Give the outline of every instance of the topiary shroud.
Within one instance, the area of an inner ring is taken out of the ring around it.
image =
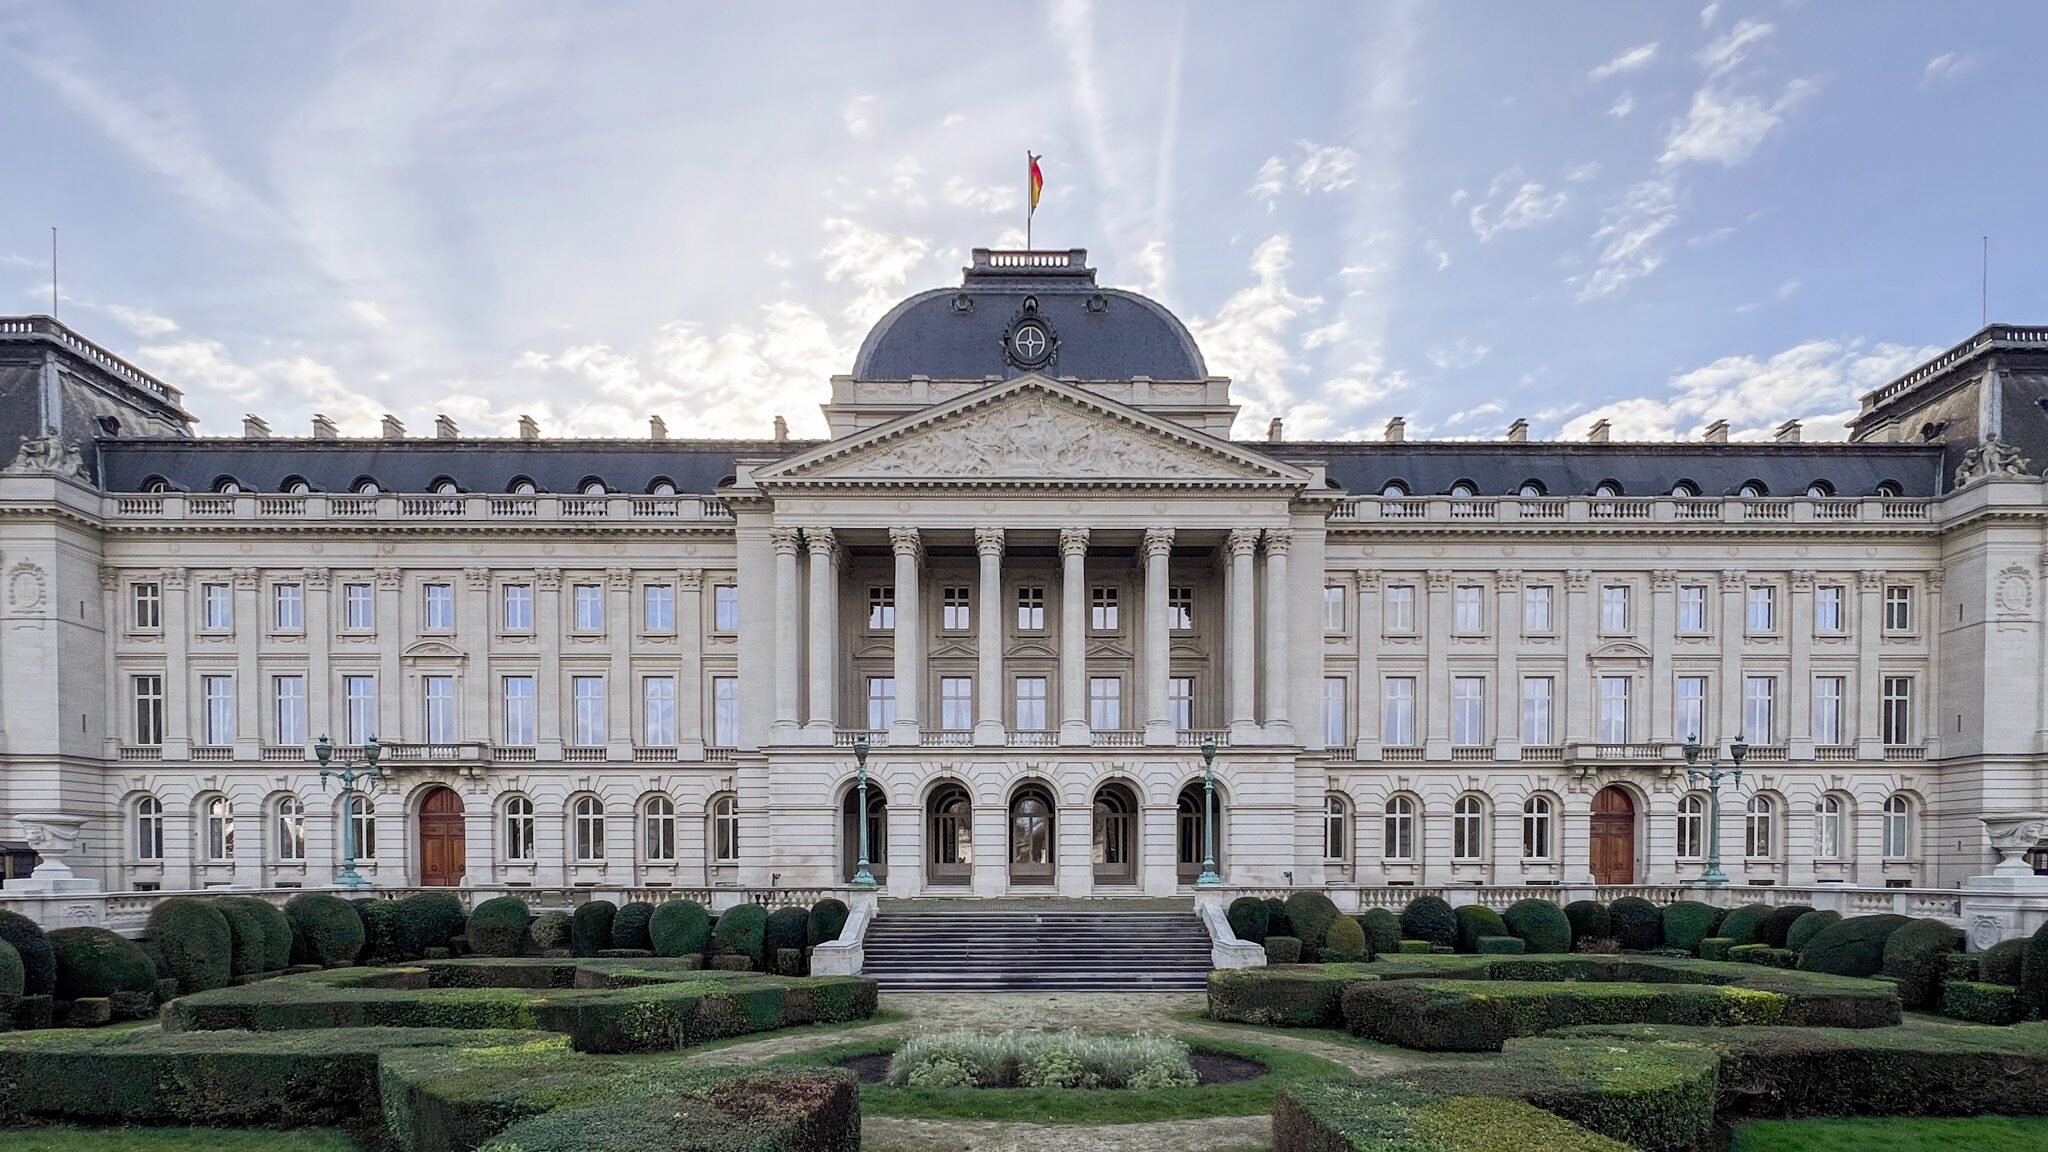
[[[1421,896],[1409,902],[1402,912],[1400,921],[1401,939],[1412,940],[1425,940],[1435,945],[1453,946],[1458,938],[1458,923],[1454,912],[1446,901],[1434,896]]]
[[[656,956],[675,957],[695,954],[708,955],[710,951],[710,919],[705,909],[695,901],[679,900],[658,904],[650,922],[650,932]]]
[[[1532,898],[1514,902],[1500,915],[1510,933],[1523,941],[1528,953],[1569,953],[1572,941],[1571,925],[1563,909],[1551,901]]]
[[[226,917],[211,901],[196,897],[169,897],[158,902],[148,917],[145,933],[161,958],[162,976],[177,979],[181,995],[227,986],[232,973],[233,936]]]

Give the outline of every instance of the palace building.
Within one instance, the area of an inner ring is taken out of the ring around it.
[[[176,390],[47,317],[0,318],[0,833],[18,878],[35,852],[110,890],[330,885],[348,825],[372,883],[739,889],[843,884],[854,872],[863,819],[884,895],[1171,894],[1191,890],[1206,853],[1205,746],[1213,747],[1215,867],[1229,886],[1668,884],[1697,880],[1709,858],[1711,797],[1688,780],[1685,744],[1697,737],[1701,767],[1745,744],[1743,786],[1720,789],[1719,859],[1736,884],[1951,887],[1990,868],[1997,823],[2048,808],[2048,633],[2042,619],[2048,551],[2048,330],[1994,326],[1865,398],[1847,442],[1729,441],[1724,422],[1693,443],[1531,442],[1520,420],[1497,441],[1346,441],[1232,438],[1237,410],[1184,325],[1153,300],[1098,285],[1083,252],[978,251],[960,283],[911,296],[873,327],[848,374],[819,382],[831,440],[703,440],[653,425],[646,440],[468,439],[445,417],[424,437],[386,417],[382,437],[282,436],[252,416],[239,437],[196,436]],[[311,749],[325,735],[339,764],[377,740],[381,772],[348,810]],[[859,813],[856,744],[867,749],[868,807]]]

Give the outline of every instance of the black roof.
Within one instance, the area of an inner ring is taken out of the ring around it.
[[[1733,495],[1746,484],[1760,482],[1770,495],[1800,495],[1818,480],[1843,497],[1871,494],[1888,481],[1903,496],[1929,497],[1941,494],[1941,445],[1909,443],[1765,443],[1687,444],[1419,441],[1415,442],[1293,442],[1257,445],[1276,457],[1298,464],[1324,463],[1329,481],[1353,494],[1380,493],[1393,481],[1415,495],[1445,494],[1459,481],[1470,483],[1480,495],[1509,495],[1531,480],[1551,495],[1589,495],[1602,483],[1614,483],[1624,495],[1668,495],[1683,481],[1705,496]]]

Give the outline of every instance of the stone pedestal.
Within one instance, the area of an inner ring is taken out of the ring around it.
[[[42,858],[29,877],[13,881],[9,886],[9,892],[56,894],[98,892],[102,890],[100,881],[76,876],[62,858],[76,848],[80,832],[89,821],[87,817],[58,813],[17,814],[15,821],[23,828],[25,840]]]

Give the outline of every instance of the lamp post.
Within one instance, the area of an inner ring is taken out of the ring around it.
[[[340,778],[343,798],[343,869],[336,879],[337,884],[351,888],[365,887],[368,883],[355,868],[356,855],[354,809],[355,783],[360,778],[372,784],[379,778],[378,761],[382,747],[373,735],[362,748],[363,759],[361,764],[344,751],[337,769],[330,770],[330,763],[334,758],[335,748],[324,733],[315,746],[323,792],[330,774]]]
[[[857,763],[858,810],[857,817],[859,851],[857,869],[850,882],[855,886],[876,887],[877,881],[870,869],[868,825],[868,779],[866,767],[869,745],[866,735],[861,733],[855,740],[854,747]]]
[[[1222,881],[1215,867],[1215,795],[1213,767],[1217,743],[1212,735],[1204,738],[1201,749],[1204,760],[1204,787],[1205,791],[1204,828],[1204,852],[1203,869],[1195,882],[1199,887],[1220,886]]]
[[[1696,734],[1684,745],[1684,754],[1688,765],[1687,776],[1689,785],[1705,780],[1709,793],[1708,861],[1700,882],[1709,885],[1728,884],[1729,879],[1720,866],[1720,808],[1719,789],[1723,779],[1728,779],[1739,795],[1742,784],[1742,764],[1750,748],[1741,734],[1731,744],[1729,749],[1733,765],[1732,769],[1724,771],[1718,749],[1705,769],[1699,767],[1697,761],[1703,750]]]

